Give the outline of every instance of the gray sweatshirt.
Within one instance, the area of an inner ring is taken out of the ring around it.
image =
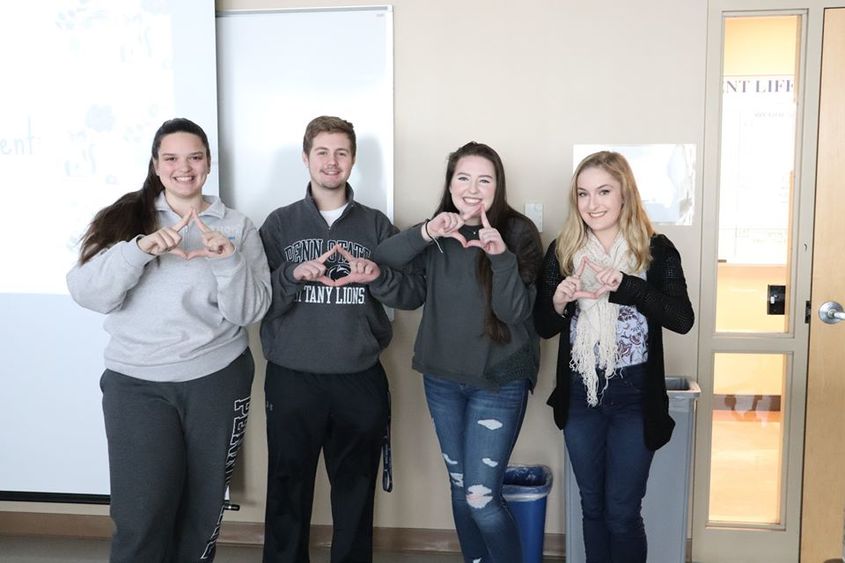
[[[412,299],[404,294],[424,291],[424,286],[407,279],[404,272],[386,267],[381,268],[380,277],[368,284],[351,284],[339,287],[330,287],[318,282],[301,282],[294,279],[293,271],[302,262],[315,259],[339,242],[352,256],[370,258],[379,243],[398,231],[383,213],[356,202],[351,187],[347,186],[347,207],[338,219],[329,227],[308,191],[305,198],[271,213],[260,230],[271,271],[273,294],[272,307],[262,323],[261,336],[264,355],[269,361],[292,370],[325,374],[355,373],[372,367],[392,338],[392,328],[382,305],[394,306],[401,299]],[[348,271],[348,264],[338,253],[326,261],[326,275],[332,279],[344,277]]]
[[[235,253],[225,258],[196,258],[189,260],[170,254],[164,254],[157,258],[142,251],[137,244],[138,237],[130,241],[117,243],[82,265],[77,264],[66,277],[72,299],[84,307],[107,315],[104,326],[111,338],[105,352],[105,366],[114,371],[141,379],[160,382],[177,382],[195,379],[222,369],[241,354],[249,342],[244,327],[261,319],[270,305],[270,284],[268,267],[257,230],[247,217],[226,207],[218,197],[204,196],[210,206],[199,215],[208,227],[227,236],[235,245]],[[201,248],[201,233],[193,222],[183,229],[181,247],[187,251]],[[159,225],[174,225],[181,218],[169,207],[162,193],[156,202]]]
[[[418,372],[484,388],[495,388],[510,381],[526,378],[534,384],[539,366],[539,339],[533,328],[532,311],[536,295],[535,276],[542,260],[542,250],[531,226],[524,219],[511,219],[508,227],[501,232],[508,248],[503,254],[488,256],[493,274],[491,308],[498,319],[507,325],[511,336],[509,343],[495,343],[484,331],[486,300],[477,272],[478,254],[483,251],[476,247],[465,248],[453,238],[437,239],[442,251],[422,237],[419,224],[379,245],[374,256],[377,263],[397,268],[412,264],[411,269],[426,289],[415,301],[410,299],[397,304],[397,308],[412,309],[425,304],[416,340],[412,365]],[[517,266],[517,254],[524,255],[531,264],[527,280],[522,279]],[[460,231],[468,240],[477,238],[477,229],[465,226]]]

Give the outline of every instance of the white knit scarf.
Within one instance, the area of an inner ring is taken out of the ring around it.
[[[587,401],[590,406],[596,406],[598,402],[598,382],[597,367],[604,370],[606,379],[604,388],[606,389],[608,380],[615,375],[618,351],[616,332],[620,306],[609,302],[609,294],[605,293],[596,299],[578,298],[579,317],[577,322],[575,338],[571,352],[570,367],[581,375],[587,392]],[[573,254],[573,263],[577,272],[585,257],[594,264],[602,268],[610,267],[627,274],[632,273],[636,267],[627,243],[620,231],[607,252],[592,231],[588,231],[587,240],[584,246]],[[582,290],[591,292],[599,289],[601,285],[597,280],[593,271],[587,266],[581,277]]]

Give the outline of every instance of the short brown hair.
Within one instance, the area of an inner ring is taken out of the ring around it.
[[[307,125],[303,141],[303,151],[306,155],[310,153],[314,139],[318,134],[326,132],[331,133],[342,133],[346,134],[350,141],[352,157],[355,157],[357,148],[355,131],[352,123],[341,118],[333,116],[320,116],[315,118]]]

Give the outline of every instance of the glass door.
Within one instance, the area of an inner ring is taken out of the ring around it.
[[[781,6],[776,2],[727,2],[711,1],[708,31],[708,101],[705,141],[704,200],[699,376],[702,396],[698,406],[693,508],[693,560],[718,563],[757,561],[793,563],[798,560],[803,429],[808,333],[803,304],[808,297],[812,212],[805,204],[812,197],[813,181],[807,182],[803,146],[807,92],[806,55],[812,10]]]

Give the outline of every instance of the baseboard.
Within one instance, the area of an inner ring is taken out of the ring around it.
[[[0,535],[43,537],[66,537],[92,539],[103,538],[109,538],[112,533],[112,524],[109,516],[95,515],[83,515],[47,513],[0,512]]]
[[[62,514],[7,512],[0,512],[0,535],[40,537],[66,537],[90,539],[108,539],[112,532],[112,525],[109,516]],[[375,551],[410,552],[441,552],[456,553],[460,551],[456,534],[453,530],[376,527],[374,531],[373,543]],[[219,540],[220,544],[258,546],[263,545],[264,523],[224,522]],[[545,534],[544,554],[549,557],[563,557],[565,544],[563,534]],[[314,525],[311,530],[311,545],[319,547],[328,547],[331,540],[331,525]]]

